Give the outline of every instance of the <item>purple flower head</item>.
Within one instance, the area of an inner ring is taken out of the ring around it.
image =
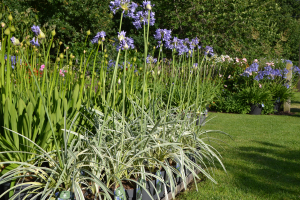
[[[132,2],[131,3],[129,6],[129,8],[127,13],[128,14],[124,13],[124,17],[134,18],[135,15],[134,14],[136,10],[136,9],[138,6],[136,3]]]
[[[147,11],[143,12],[144,11],[138,11],[133,17],[134,21],[133,24],[136,28],[137,29],[143,28],[140,26],[142,25],[148,24],[148,12]],[[155,14],[154,12],[150,12],[150,18],[149,22],[151,23],[149,23],[152,27],[154,25],[155,21]]]
[[[119,41],[121,41],[125,39],[126,32],[124,31],[120,31],[122,32],[118,32],[118,37]]]
[[[116,1],[112,1],[111,0],[110,5],[109,7],[111,11],[115,14],[118,9],[120,9],[120,5],[121,1],[119,0],[114,0]]]
[[[146,59],[146,61],[149,65],[149,63],[153,64],[151,63],[155,64],[157,62],[157,58],[153,58],[152,56],[148,55]]]
[[[151,1],[143,1],[143,8],[147,10],[152,10],[152,7],[155,5],[151,5]]]
[[[292,64],[292,61],[290,60],[285,60],[284,62],[291,64]]]
[[[38,26],[33,25],[31,28],[32,32],[33,31],[36,36],[38,36],[40,33],[40,27]]]
[[[171,30],[163,29],[157,29],[155,32],[154,37],[155,39],[161,41],[161,40],[164,41],[168,41],[172,38],[171,34]]]
[[[135,12],[138,5],[135,3],[134,2],[130,3],[130,0],[115,0],[110,2],[110,6],[109,6],[111,11],[115,14],[119,9],[123,10],[122,12],[124,17],[128,17],[133,18],[134,16],[134,12]]]
[[[106,40],[105,39],[106,33],[103,31],[99,32],[98,32],[95,37],[91,40],[92,44],[98,43],[99,38],[101,38],[102,41]]]
[[[189,42],[190,51],[191,50],[193,50],[197,45],[198,47],[199,41],[197,37],[193,39],[191,40],[193,41]]]
[[[10,39],[13,44],[15,44],[16,39],[14,38],[16,37],[13,37]]]
[[[30,41],[30,45],[31,43],[32,45],[37,47],[40,46],[38,42],[38,38],[37,37],[35,42],[35,38],[34,38]]]
[[[118,52],[120,50],[118,49],[124,50],[133,49],[135,48],[134,44],[134,40],[131,38],[126,37],[125,36],[125,32],[123,31],[120,33],[124,32],[124,35],[120,35],[120,37],[119,38],[123,36],[125,37],[123,39],[122,40],[118,39],[120,40],[119,43],[116,48]]]
[[[288,90],[289,88],[290,87],[288,83],[285,83],[284,85]]]
[[[293,68],[293,72],[296,73],[300,74],[300,70],[298,66],[294,66]]]
[[[208,46],[206,46],[205,49],[204,55],[210,54],[208,55],[213,56],[214,55],[213,51],[214,51],[212,47]]]

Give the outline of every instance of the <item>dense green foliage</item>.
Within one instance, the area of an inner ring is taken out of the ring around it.
[[[197,36],[203,45],[212,45],[218,54],[229,54],[233,56],[253,58],[264,57],[282,57],[298,62],[300,23],[299,24],[300,9],[300,5],[299,1],[293,0],[278,1],[270,0],[225,0],[215,0],[211,1],[201,0],[176,1],[166,0],[160,1],[154,0],[155,7],[153,9],[156,14],[156,22],[154,26],[149,29],[152,36],[156,28],[172,29],[173,35],[181,38]],[[8,6],[13,11],[24,12],[27,8],[32,8],[32,12],[36,14],[37,24],[48,26],[55,25],[59,38],[74,47],[79,48],[84,40],[86,30],[91,30],[91,37],[97,32],[103,30],[107,32],[110,38],[113,38],[117,33],[120,16],[120,13],[114,16],[110,12],[108,8],[110,0],[100,1],[92,0],[80,1],[76,0],[66,1],[60,0],[56,1],[48,0],[39,1],[13,0],[8,1],[4,0],[3,4]],[[136,30],[132,24],[132,20],[124,18],[123,23],[123,27],[133,38],[139,50],[143,51],[142,45],[143,39],[140,33],[143,30]],[[157,44],[151,37],[149,41],[152,46]],[[137,0],[136,3],[141,4],[143,0]]]

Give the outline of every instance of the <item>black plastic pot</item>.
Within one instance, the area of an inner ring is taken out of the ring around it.
[[[249,114],[256,115],[260,115],[262,110],[262,105],[260,104],[252,104],[251,106],[251,110]]]
[[[14,199],[27,200],[29,200],[35,196],[38,192],[37,192],[30,194],[29,195],[30,190],[27,190],[23,192],[20,191],[24,190],[27,187],[32,186],[29,184],[24,184],[26,185],[19,186],[14,189],[14,195],[17,194],[19,195]],[[0,194],[2,194],[10,188],[11,182],[8,182],[1,185],[0,186]],[[8,200],[9,198],[9,193],[6,193],[0,200]],[[32,200],[39,200],[41,196],[37,196],[39,197],[36,197]]]
[[[205,114],[201,114],[199,118],[199,115],[197,118],[196,125],[203,126],[205,125],[206,115]]]
[[[136,200],[136,189],[127,189],[129,190],[125,190],[126,196],[127,196],[127,200]]]
[[[146,181],[146,188],[150,194],[151,195],[150,197],[149,195],[143,188],[142,191],[142,200],[152,200],[151,196],[154,198],[154,199],[158,196],[155,193],[154,189],[155,185],[155,180],[150,180],[152,181]]]
[[[275,102],[274,105],[274,111],[275,113],[280,111],[281,103],[282,102]]]
[[[158,190],[159,183],[161,183],[160,188],[161,186],[161,192],[159,194],[159,199],[160,199],[164,196],[165,190],[164,184],[158,180],[156,180],[156,188],[157,192]],[[166,177],[166,172],[164,171],[159,171],[161,172],[161,176],[165,181],[166,179],[165,180]]]
[[[12,182],[7,182],[0,185],[0,195],[2,195],[5,191],[9,190],[11,183]],[[5,194],[2,198],[1,196],[0,200],[8,200],[9,198],[9,193]]]

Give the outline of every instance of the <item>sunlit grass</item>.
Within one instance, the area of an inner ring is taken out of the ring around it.
[[[234,139],[234,141],[226,140],[228,145],[223,145],[224,149],[219,148],[224,159],[223,160],[227,170],[227,175],[221,168],[214,170],[215,178],[218,182],[217,186],[208,181],[203,181],[198,184],[199,191],[197,192],[192,185],[191,190],[179,195],[176,199],[279,199],[300,199],[300,169],[299,171],[300,162],[299,158],[300,152],[300,131],[299,115],[286,116],[270,115],[259,116],[215,113],[211,113],[210,116],[217,116],[213,120],[206,124],[205,129],[218,129],[229,133]],[[300,101],[300,93],[297,93],[292,102]],[[291,109],[294,109],[294,102]]]

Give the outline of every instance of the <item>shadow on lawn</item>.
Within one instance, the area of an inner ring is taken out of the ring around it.
[[[237,166],[236,169],[239,168],[239,171],[233,171],[237,186],[238,187],[248,192],[255,193],[263,193],[266,195],[272,195],[273,197],[277,194],[283,194],[296,195],[298,199],[300,192],[300,188],[299,190],[300,182],[299,172],[300,162],[300,150],[292,150],[280,145],[267,142],[252,141],[261,144],[259,147],[255,146],[249,147],[240,147],[237,153],[240,158],[247,161],[250,164],[246,166],[244,165]]]

